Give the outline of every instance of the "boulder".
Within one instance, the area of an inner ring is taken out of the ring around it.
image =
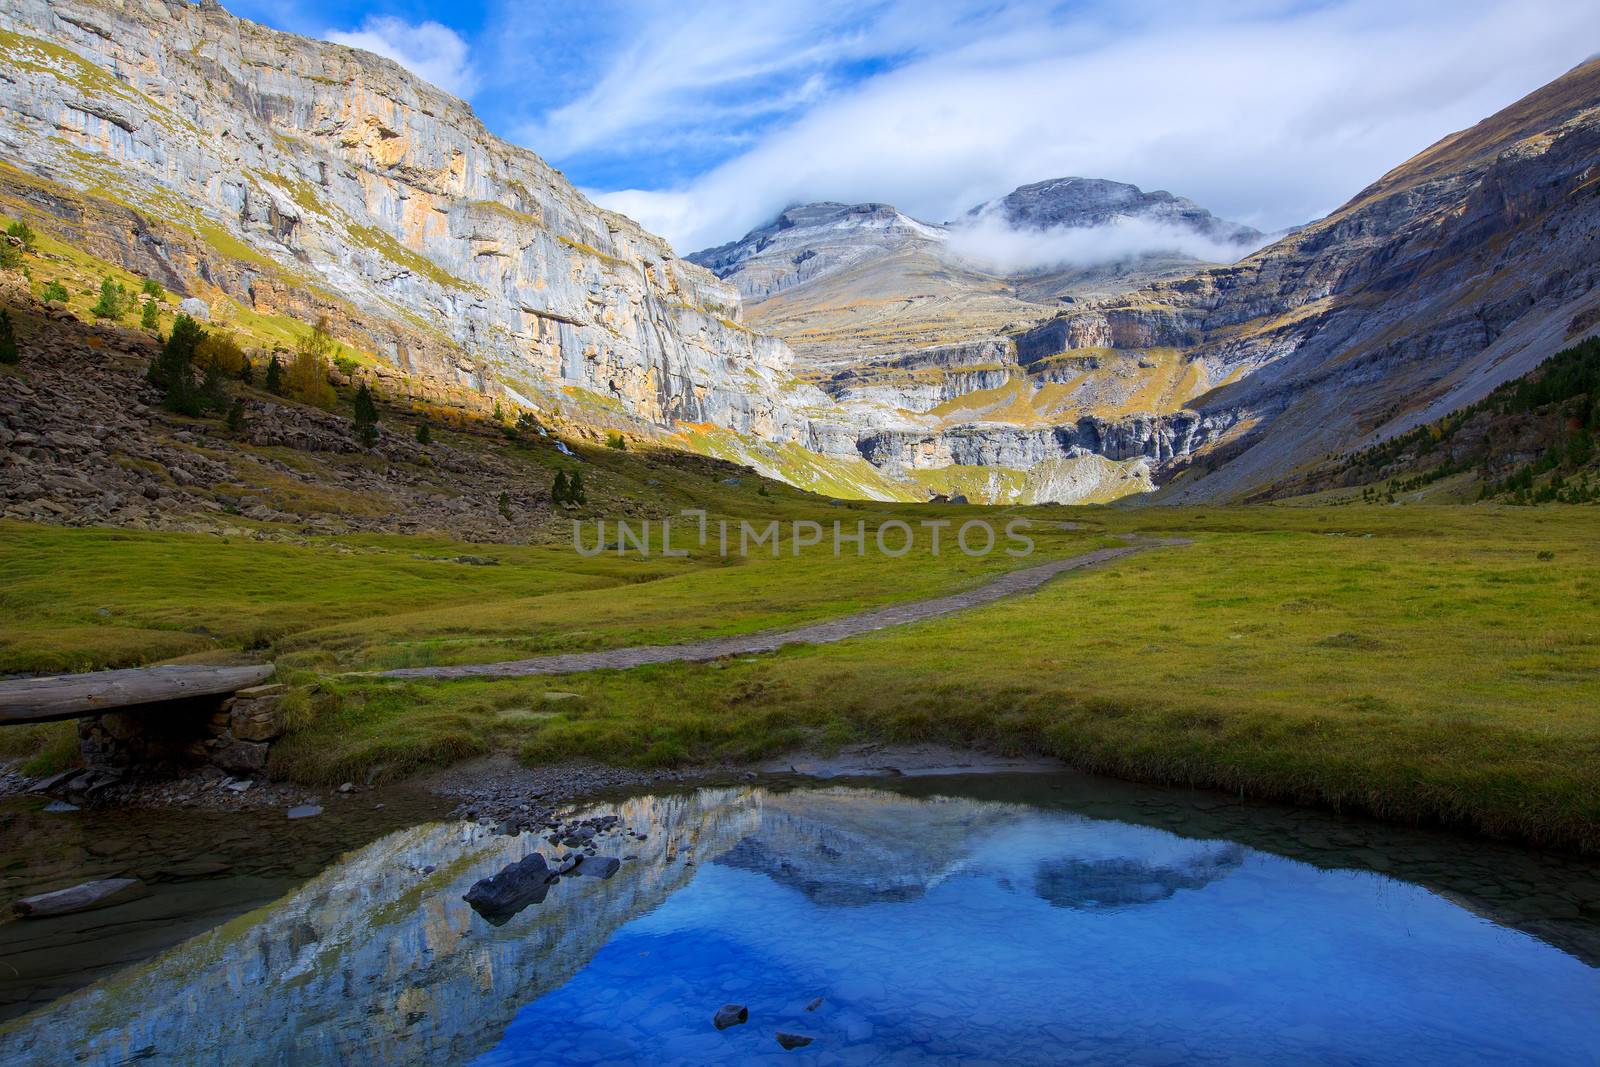
[[[552,872],[542,854],[534,852],[517,862],[508,865],[495,875],[482,879],[473,885],[462,898],[482,917],[493,926],[502,926],[526,907],[543,901],[556,874]]]
[[[748,1019],[748,1010],[746,1006],[735,1004],[726,1004],[717,1010],[713,1017],[713,1023],[718,1030],[724,1030],[734,1026],[744,1024]]]
[[[265,771],[267,764],[269,747],[264,741],[246,740],[236,740],[218,750],[212,757],[212,761],[216,766],[233,773],[245,775],[259,774]]]
[[[813,1042],[813,1037],[780,1031],[775,1035],[778,1042],[786,1051],[807,1046]]]
[[[179,308],[182,313],[198,321],[210,321],[210,309],[208,304],[203,300],[197,297],[187,297],[180,302]]]

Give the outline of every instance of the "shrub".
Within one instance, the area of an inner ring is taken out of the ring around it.
[[[145,279],[142,284],[141,290],[143,294],[156,301],[160,301],[166,299],[166,292],[163,286],[158,282],[153,279]]]
[[[91,310],[96,317],[118,320],[126,315],[130,307],[130,299],[124,286],[117,282],[111,276],[105,276],[101,283],[98,300]]]
[[[194,386],[193,371],[195,354],[205,337],[205,331],[189,316],[180,314],[174,321],[172,329],[160,352],[152,363],[147,376],[151,382],[163,391],[165,404],[170,410],[196,417],[207,407],[207,396]]]
[[[512,519],[511,500],[508,491],[502,490],[499,496],[497,504],[500,514],[508,520]]]
[[[522,434],[532,435],[537,434],[541,427],[539,421],[532,413],[524,411],[518,414],[515,425],[516,430]]]
[[[429,426],[426,422],[418,423],[415,434],[416,442],[421,445],[427,445],[431,443],[431,432]]]
[[[69,297],[68,291],[58,278],[46,284],[41,293],[41,300],[46,303],[55,302],[66,303]]]
[[[208,332],[197,352],[197,361],[202,365],[216,364],[223,373],[229,376],[238,376],[248,362],[244,351],[232,334],[225,331],[212,330]]]
[[[251,360],[246,355],[238,372],[238,378],[243,384],[248,385],[253,384],[254,370]]]
[[[245,424],[245,411],[242,400],[236,398],[228,409],[225,420],[225,424],[228,430],[236,433],[242,430]]]
[[[497,399],[493,411],[493,420],[499,424],[504,421],[504,414],[502,404]]]
[[[23,253],[21,247],[4,238],[0,238],[0,269],[11,270],[17,270],[23,266]]]
[[[336,396],[328,378],[331,357],[337,347],[329,332],[326,317],[319,319],[311,331],[297,343],[294,359],[288,368],[287,383],[289,392],[302,401],[320,407],[329,408],[335,403]]]
[[[14,365],[20,362],[20,353],[16,338],[13,324],[8,310],[0,308],[0,364]]]
[[[378,436],[377,424],[379,420],[379,415],[371,392],[366,382],[362,382],[355,395],[353,403],[354,421],[358,436],[363,443],[369,447],[376,443]]]
[[[36,235],[29,225],[21,220],[17,220],[8,225],[5,232],[8,237],[12,238],[22,251],[30,253],[35,252]]]
[[[360,369],[360,363],[350,356],[340,354],[333,357],[333,364],[338,371],[348,377],[354,377]]]
[[[616,450],[625,451],[627,447],[626,442],[620,433],[612,432],[608,434],[606,443],[607,447]]]

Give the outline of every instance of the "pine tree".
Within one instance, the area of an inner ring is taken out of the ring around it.
[[[114,320],[123,318],[128,309],[128,296],[125,288],[108,275],[102,279],[98,301],[91,310],[95,316]]]
[[[499,496],[497,504],[500,514],[508,520],[512,520],[511,503],[511,499],[508,491],[502,490]]]
[[[587,502],[580,471],[574,471],[569,482],[568,495],[568,501],[581,506]]]
[[[569,501],[570,497],[568,481],[565,472],[558,470],[552,489],[552,502],[558,505],[566,505]]]
[[[48,303],[53,302],[66,303],[69,296],[67,289],[57,278],[46,284],[41,293],[41,301]]]
[[[284,394],[283,367],[275,352],[270,359],[266,371],[264,382],[265,387],[269,392],[280,396]]]
[[[206,398],[202,391],[196,389],[193,379],[193,362],[195,353],[205,336],[205,331],[189,316],[180,314],[174,321],[171,333],[164,343],[161,351],[152,363],[148,373],[149,380],[163,391],[166,406],[171,410],[192,416],[200,415],[206,406]]]
[[[245,411],[242,400],[236,398],[226,413],[225,424],[229,431],[237,433],[243,429],[245,421]]]
[[[212,361],[207,364],[199,390],[201,403],[215,410],[224,411],[228,405],[228,398],[225,372],[219,363]]]
[[[254,370],[252,363],[247,356],[243,362],[238,374],[239,379],[244,385],[249,385],[253,384]]]
[[[0,308],[0,364],[16,364],[20,362],[20,353],[16,339],[13,324],[7,309]]]
[[[153,297],[143,303],[140,326],[145,329],[159,330],[159,317],[157,301]]]
[[[363,381],[356,392],[353,403],[354,421],[358,436],[365,445],[372,446],[378,438],[377,424],[379,420],[379,413],[367,383]]]
[[[431,432],[429,426],[426,422],[418,423],[415,436],[417,443],[425,446],[431,443]]]

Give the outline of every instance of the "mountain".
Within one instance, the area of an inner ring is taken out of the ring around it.
[[[869,359],[930,346],[977,340],[1046,315],[1064,300],[1123,292],[1158,278],[1187,274],[1204,261],[1176,250],[1154,247],[1133,252],[1112,241],[1077,265],[1050,261],[1049,241],[1058,231],[1116,226],[1135,220],[1176,239],[1201,238],[1217,249],[1261,243],[1258,231],[1219,219],[1187,199],[1101,179],[1063,178],[1029,185],[975,207],[954,223],[934,224],[920,221],[887,204],[812,203],[791,207],[738,240],[685,257],[737,285],[751,324],[786,340],[806,362],[836,370]],[[983,249],[993,228],[1031,237],[1043,258],[1041,266],[1020,267],[988,262]],[[1062,258],[1082,258],[1076,246]]]
[[[1263,235],[1254,228],[1220,219],[1193,201],[1162,190],[1147,193],[1133,185],[1104,179],[1064,177],[1022,186],[1003,197],[974,207],[968,213],[969,218],[996,215],[1012,226],[1020,229],[1047,230],[1065,227],[1097,227],[1135,218],[1164,224],[1228,242],[1242,244],[1260,239]]]
[[[257,347],[289,346],[322,317],[356,362],[383,368],[397,391],[533,417],[579,436],[617,428],[661,445],[706,453],[828,495],[914,500],[945,492],[993,502],[1105,500],[1155,490],[1154,500],[1237,500],[1270,491],[1333,454],[1366,447],[1470,404],[1596,330],[1600,315],[1595,239],[1600,223],[1600,62],[1591,62],[1398,167],[1335,212],[1226,267],[1195,263],[1193,250],[1261,239],[1177,196],[1094,179],[1060,179],[1021,188],[948,225],[925,224],[885,205],[803,205],[735,243],[686,259],[629,219],[596,207],[537,155],[494,138],[463,103],[368,52],[279,33],[233,17],[210,1],[16,0],[0,9],[0,211],[61,242],[56,264],[102,265],[153,281]],[[978,265],[971,248],[994,229],[1068,263],[1051,273],[1042,262]],[[1056,253],[1104,241],[1122,252],[1112,257]],[[50,277],[29,280],[34,300]]]

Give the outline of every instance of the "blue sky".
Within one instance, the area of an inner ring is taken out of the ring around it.
[[[540,153],[598,201],[634,216],[686,252],[736,237],[790,203],[819,199],[884,201],[936,222],[1021,184],[1066,175],[1106,177],[1189,195],[1219,214],[1269,230],[1317,218],[1438,137],[1471,124],[1582,61],[1600,40],[1600,4],[1555,0],[872,0],[726,0],[554,2],[396,0],[233,0],[229,10],[270,26],[378,51],[469,101],[493,132]]]

